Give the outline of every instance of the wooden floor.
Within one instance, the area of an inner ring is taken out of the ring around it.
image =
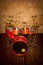
[[[37,42],[39,43],[27,43],[28,45],[28,53],[25,57],[21,57],[17,56],[12,53],[12,42],[10,45],[9,43],[6,39],[7,35],[4,33],[5,34],[0,34],[0,65],[43,65],[43,34],[38,34],[37,40],[38,38]],[[30,39],[26,40],[29,41],[29,40]]]

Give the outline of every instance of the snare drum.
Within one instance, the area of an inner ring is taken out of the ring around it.
[[[22,34],[26,34],[24,35],[29,34],[29,28],[23,28],[22,33]]]
[[[13,30],[13,34],[16,35],[18,35],[20,32],[18,28],[14,28]]]

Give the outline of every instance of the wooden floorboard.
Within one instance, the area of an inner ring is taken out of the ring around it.
[[[25,57],[19,57],[14,55],[11,50],[11,44],[10,46],[6,40],[6,36],[7,37],[6,33],[4,33],[2,34],[1,32],[0,37],[0,65],[20,65],[18,64],[23,65],[25,65],[24,58]],[[38,42],[34,48],[34,44],[32,44],[29,46],[27,47],[29,47],[28,52],[28,54],[26,56],[26,61],[27,65],[43,65],[43,34],[36,34],[38,35],[38,39],[39,43]]]

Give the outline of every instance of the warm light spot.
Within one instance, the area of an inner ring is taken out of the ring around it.
[[[25,49],[23,48],[20,50],[23,52],[25,52]]]

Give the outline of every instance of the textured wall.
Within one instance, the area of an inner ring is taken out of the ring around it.
[[[14,27],[18,27],[21,28],[25,26],[25,23],[24,26],[22,22],[26,22],[26,26],[27,24],[29,28],[33,25],[36,25],[36,22],[39,26],[40,23],[43,24],[43,1],[41,0],[42,1],[38,0],[0,0],[0,7],[1,5],[0,10],[0,33],[6,32],[5,31],[5,23],[3,22],[8,22],[6,23],[10,22],[12,20],[14,21]],[[40,25],[39,30],[39,32],[43,33],[42,28],[43,30],[43,25]],[[33,24],[33,20],[34,18],[34,22]],[[32,16],[33,16],[33,17],[32,18]],[[9,20],[10,20],[10,21],[9,21]]]

